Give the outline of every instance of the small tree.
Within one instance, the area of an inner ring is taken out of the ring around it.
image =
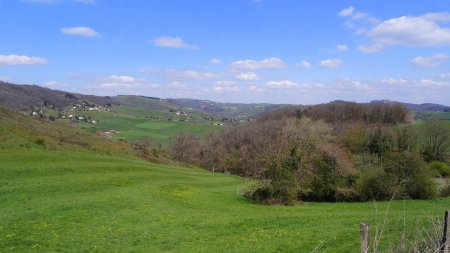
[[[197,138],[194,136],[190,134],[183,133],[183,134],[178,135],[173,143],[171,148],[172,154],[176,160],[186,163],[194,163],[196,159],[197,155],[198,145]]]
[[[422,199],[433,198],[436,194],[436,187],[432,179],[431,174],[427,166],[421,157],[415,153],[405,151],[403,152],[399,152],[393,153],[389,156],[384,165],[384,171],[395,179],[396,183],[399,188],[401,195],[415,199]]]
[[[445,156],[449,150],[450,146],[450,131],[449,127],[442,122],[436,121],[427,121],[424,125],[424,140],[422,145],[421,150],[422,155],[426,161],[445,161]]]
[[[391,133],[385,128],[379,127],[377,127],[371,131],[366,138],[367,138],[366,143],[366,147],[369,153],[377,156],[381,165],[383,162],[383,160],[388,153],[392,150],[393,146],[393,139]]]
[[[401,126],[396,128],[395,129],[396,149],[399,151],[411,151],[416,147],[418,136],[416,129],[412,126]]]

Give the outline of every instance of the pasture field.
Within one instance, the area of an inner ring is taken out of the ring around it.
[[[145,138],[149,138],[164,145],[170,143],[172,138],[181,133],[185,132],[200,136],[219,131],[224,127],[204,120],[200,122],[199,118],[195,121],[181,121],[173,120],[169,121],[170,116],[169,112],[165,112],[145,109],[131,109],[126,106],[121,106],[116,108],[116,112],[82,112],[78,113],[90,118],[97,120],[98,124],[91,124],[80,121],[80,125],[87,130],[92,132],[114,130],[118,133],[114,134],[115,139],[133,140]],[[150,117],[158,117],[161,119],[155,119]],[[175,119],[174,113],[172,113],[173,118]],[[197,114],[193,117],[199,117]]]
[[[449,121],[450,124],[450,112],[442,112],[424,111],[415,111],[414,114],[415,119],[420,121],[423,120],[438,120]]]
[[[321,252],[357,252],[359,248],[359,222],[366,221],[373,225],[382,223],[387,203],[365,203],[303,203],[296,206],[267,206],[252,204],[239,194],[249,182],[236,176],[208,172],[200,169],[154,164],[128,156],[101,154],[84,151],[50,151],[41,146],[25,148],[0,146],[0,252],[312,252],[317,245],[322,245]],[[387,246],[390,240],[401,232],[405,221],[406,229],[411,229],[421,221],[427,221],[431,215],[441,216],[450,205],[450,198],[424,201],[394,201],[390,207],[384,234],[383,247]]]

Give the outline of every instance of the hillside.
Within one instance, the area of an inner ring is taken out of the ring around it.
[[[47,109],[53,109],[57,111],[64,111],[73,106],[79,107],[86,105],[108,107],[122,105],[140,109],[162,112],[190,112],[205,117],[214,117],[221,120],[232,122],[236,122],[240,120],[246,120],[255,118],[260,114],[282,106],[283,105],[265,104],[250,104],[228,103],[220,103],[206,100],[188,99],[163,99],[152,97],[128,95],[122,95],[110,97],[106,97],[80,94],[50,89],[36,85],[19,85],[0,81],[0,105],[13,110],[29,113],[36,111],[43,110],[44,116]]]
[[[450,106],[438,104],[430,103],[417,104],[400,102],[387,100],[375,100],[370,102],[370,103],[375,104],[397,104],[395,103],[401,104],[407,107],[409,110],[414,111],[424,111],[445,112],[450,112]]]
[[[89,95],[85,95],[49,89],[35,85],[19,85],[2,82],[0,80],[0,105],[17,111],[30,112],[40,108],[54,108],[57,110],[62,110],[67,107],[78,103],[87,102],[107,106],[118,104],[115,100],[109,97],[105,97]]]
[[[184,107],[192,108],[214,115],[227,118],[236,118],[241,120],[245,120],[251,118],[255,118],[261,114],[281,107],[286,106],[287,105],[283,105],[260,103],[253,104],[233,103],[221,103],[207,100],[189,99],[167,99],[174,104]]]
[[[67,125],[22,115],[5,109],[0,109],[0,236],[0,248],[2,252],[195,252],[293,252],[312,251],[319,246],[322,252],[351,252],[359,247],[358,223],[367,221],[375,226],[383,219],[371,203],[306,203],[294,207],[254,205],[239,195],[249,182],[239,177],[196,169],[150,163],[128,155],[126,144],[97,136]],[[439,218],[448,206],[448,199],[438,199],[431,201],[398,201],[377,203],[377,209],[384,210],[390,205],[384,233],[386,240],[381,241],[381,249],[386,248],[401,232],[405,223],[410,230],[428,219],[432,209]]]
[[[51,122],[47,120],[18,113],[5,108],[0,107],[0,148],[5,150],[18,149],[22,149],[28,152],[32,152],[36,149],[50,151],[85,151],[97,153],[121,155],[131,155],[133,152],[128,144],[102,137],[98,135],[84,131],[80,128],[57,122]]]

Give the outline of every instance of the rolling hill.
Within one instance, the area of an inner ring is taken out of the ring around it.
[[[310,252],[318,248],[323,252],[352,252],[359,248],[359,222],[367,221],[374,226],[386,222],[380,249],[385,248],[400,235],[404,228],[411,229],[432,217],[440,217],[448,205],[448,198],[428,201],[400,201],[374,203],[306,203],[296,206],[266,206],[253,204],[240,195],[250,181],[236,176],[209,172],[201,169],[151,163],[138,158],[128,151],[128,144],[94,135],[64,124],[27,116],[5,109],[0,109],[0,248],[2,252],[213,252]],[[385,222],[377,210],[386,210],[390,206]]]
[[[438,104],[430,103],[415,104],[413,103],[406,103],[394,101],[386,100],[374,100],[369,103],[378,104],[393,103],[397,103],[402,104],[412,111],[425,111],[444,112],[450,112],[450,106]]]
[[[60,111],[64,110],[68,107],[82,103],[109,106],[121,105],[154,111],[189,111],[195,113],[206,115],[210,117],[225,118],[240,120],[252,119],[264,112],[283,106],[284,105],[263,104],[220,103],[206,100],[188,99],[162,99],[154,97],[127,95],[123,95],[108,97],[78,94],[64,91],[54,90],[36,85],[19,85],[0,81],[0,105],[17,111],[26,112],[31,112],[37,109],[53,108]]]

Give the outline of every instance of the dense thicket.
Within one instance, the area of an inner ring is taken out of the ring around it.
[[[322,104],[311,107],[306,110],[306,115],[314,120],[321,119],[328,123],[335,124],[340,124],[346,122],[361,122],[373,124],[384,124],[393,125],[408,122],[410,114],[408,109],[404,106],[397,103],[389,104],[362,104],[351,102],[332,102],[334,103]]]
[[[398,104],[363,104],[338,102],[305,108],[295,107],[286,107],[263,115],[251,122],[200,139],[186,134],[178,136],[172,147],[173,156],[180,161],[201,166],[214,171],[227,172],[247,177],[258,179],[260,183],[248,192],[247,196],[258,202],[270,204],[275,203],[289,204],[299,200],[326,201],[354,201],[374,199],[388,199],[394,195],[409,198],[430,198],[436,196],[436,190],[430,168],[424,160],[444,160],[448,147],[448,130],[437,123],[426,123],[422,131],[418,131],[416,127],[408,123],[410,119],[409,110]]]

